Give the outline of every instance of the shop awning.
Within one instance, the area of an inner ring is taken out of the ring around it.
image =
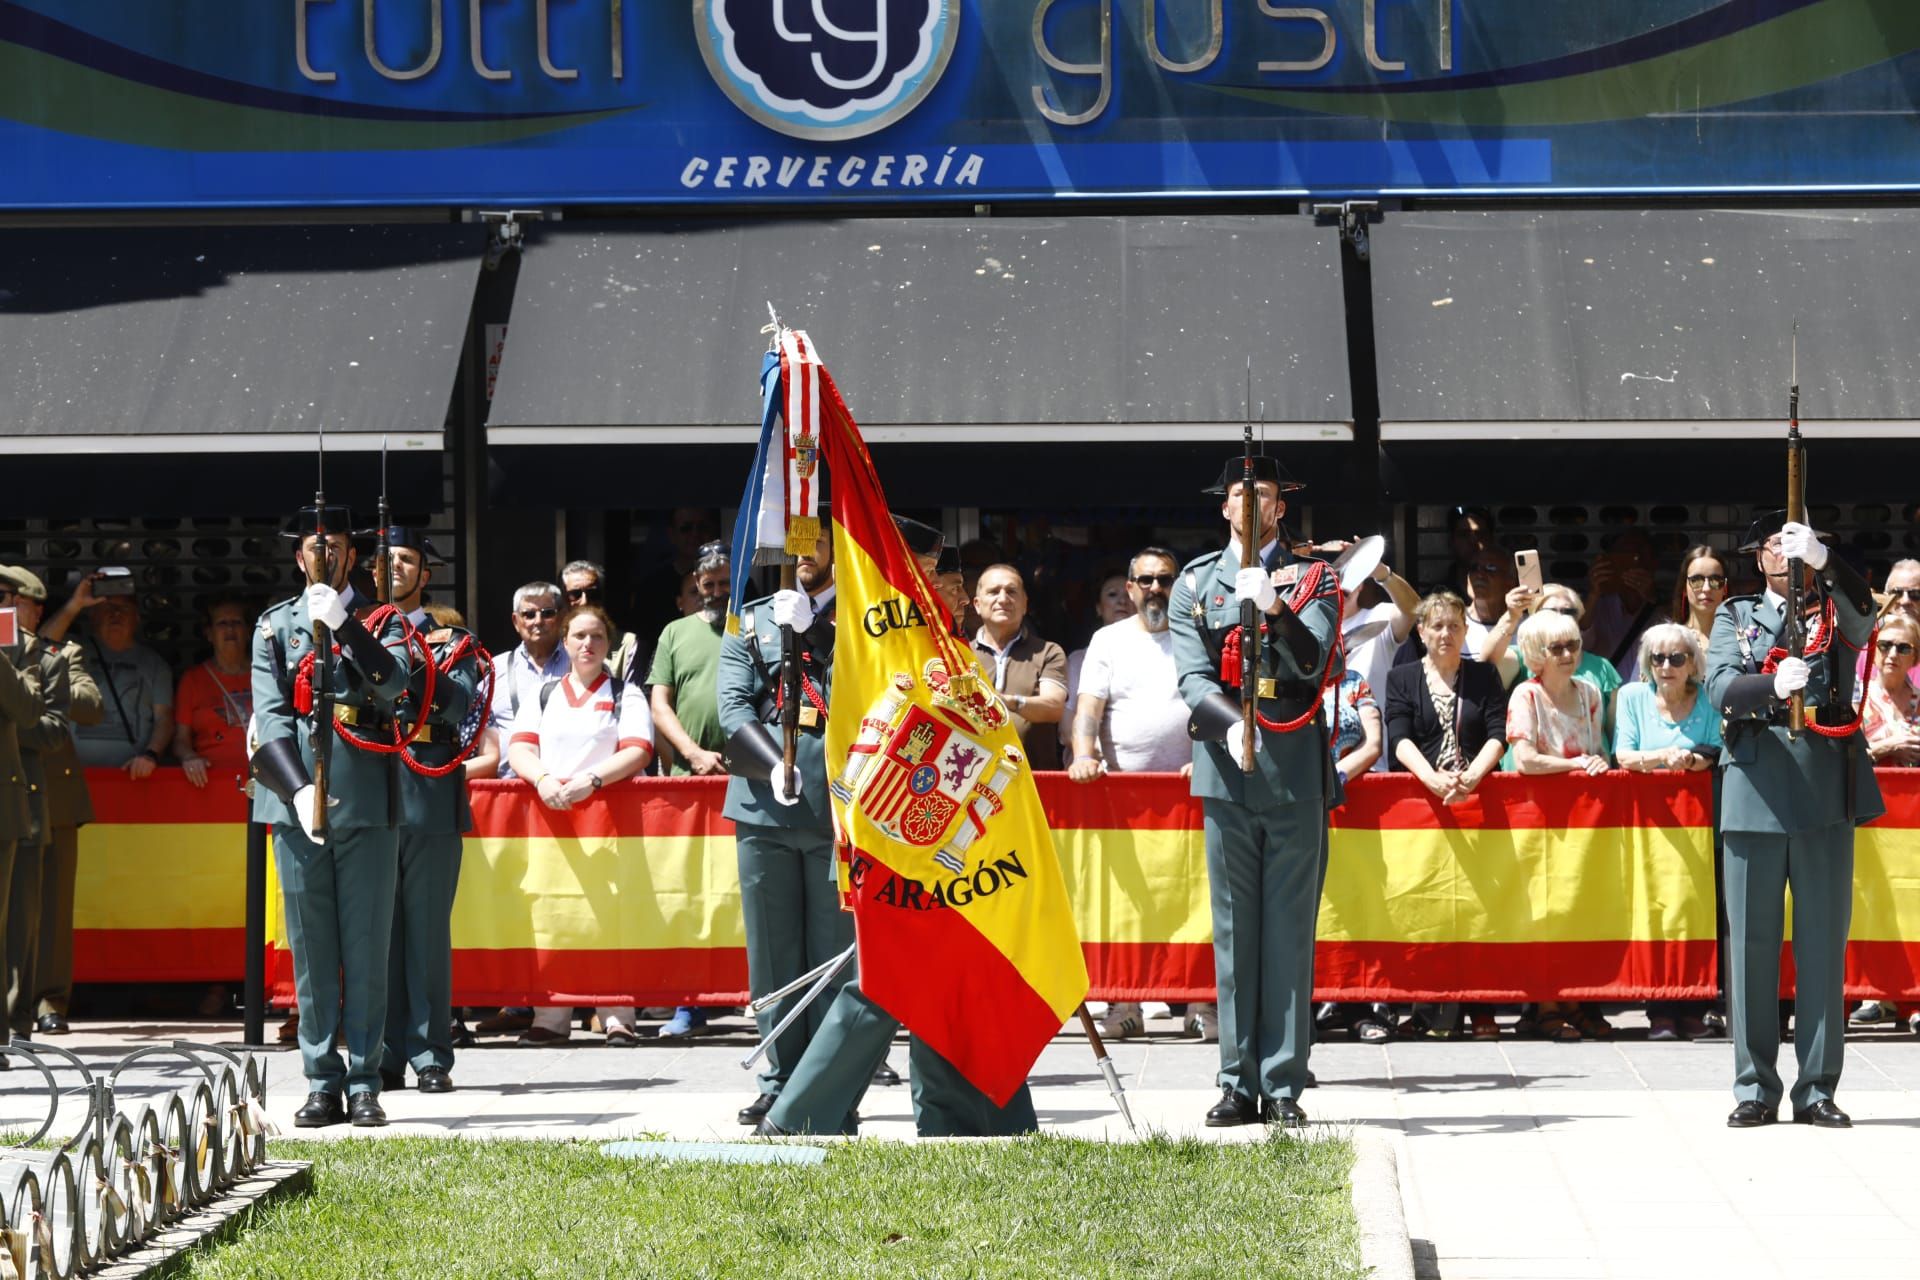
[[[1264,404],[1270,442],[1347,441],[1352,432],[1337,232],[1302,216],[1082,216],[672,222],[593,227],[570,223],[542,230],[527,246],[487,430],[496,475],[512,487],[528,485],[555,445],[676,446],[673,466],[620,475],[631,491],[654,476],[665,501],[696,501],[678,486],[702,483],[709,455],[723,475],[727,502],[736,497],[758,410],[756,378],[770,301],[784,322],[811,332],[870,440],[916,462],[988,466],[980,446],[1027,449],[1033,457],[1092,444],[1141,450],[1191,448],[1209,458],[1240,436],[1246,407],[1246,358],[1252,356],[1254,413]],[[949,473],[948,502],[974,481]],[[573,469],[576,486],[595,482]]]
[[[1659,208],[1393,212],[1373,230],[1371,255],[1382,436],[1395,497],[1459,499],[1489,482],[1489,466],[1526,471],[1530,494],[1575,497],[1615,491],[1643,498],[1755,500],[1778,490],[1796,317],[1803,432],[1819,450],[1826,482],[1892,450],[1920,455],[1920,344],[1915,341],[1916,269],[1920,267],[1920,210],[1807,208],[1742,209]]]
[[[354,226],[128,227],[0,231],[0,452],[9,467],[30,466],[56,488],[80,482],[111,483],[138,455],[142,510],[176,506],[180,484],[218,490],[242,471],[261,487],[303,481],[265,499],[270,510],[310,494],[314,432],[324,424],[329,454],[376,451],[387,439],[395,490],[427,490],[437,507],[441,438],[455,386],[485,235],[477,226],[358,225]],[[365,470],[377,481],[377,463],[341,461],[338,477]]]

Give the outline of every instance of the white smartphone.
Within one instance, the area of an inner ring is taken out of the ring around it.
[[[1536,594],[1544,588],[1544,580],[1540,564],[1539,551],[1535,549],[1524,549],[1515,552],[1516,573],[1519,584],[1531,588]]]

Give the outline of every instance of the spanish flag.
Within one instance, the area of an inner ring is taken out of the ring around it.
[[[1010,1101],[1042,1049],[1086,996],[1089,977],[1054,843],[1010,716],[967,645],[950,635],[946,613],[893,522],[868,450],[833,381],[803,332],[781,334],[782,378],[806,393],[789,399],[807,417],[797,431],[817,439],[834,480],[834,546],[839,618],[826,752],[836,825],[856,925],[861,989],[1001,1106]]]

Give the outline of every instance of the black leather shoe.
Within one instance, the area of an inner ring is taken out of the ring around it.
[[[349,1112],[352,1125],[359,1127],[380,1127],[388,1124],[388,1119],[375,1094],[368,1092],[354,1094],[349,1103]]]
[[[1822,1099],[1803,1109],[1795,1109],[1792,1118],[1794,1124],[1809,1124],[1817,1127],[1836,1128],[1849,1128],[1853,1125],[1850,1117],[1831,1100]]]
[[[318,1091],[310,1093],[305,1104],[295,1113],[294,1126],[313,1128],[326,1127],[345,1122],[348,1118],[339,1094],[331,1092]]]
[[[1260,1117],[1259,1110],[1254,1101],[1235,1092],[1231,1087],[1224,1088],[1220,1100],[1206,1113],[1205,1122],[1206,1127],[1229,1127],[1257,1123]]]
[[[398,1070],[393,1070],[382,1068],[379,1073],[383,1089],[390,1090],[398,1090],[404,1088],[405,1082],[404,1069]]]
[[[738,1122],[743,1125],[752,1126],[756,1125],[764,1118],[776,1101],[776,1095],[761,1093],[753,1102],[739,1111],[737,1115]]]
[[[432,1065],[417,1072],[417,1088],[422,1093],[446,1093],[454,1091],[454,1086],[448,1069],[437,1065]]]
[[[1746,1128],[1759,1127],[1775,1123],[1777,1119],[1777,1110],[1758,1101],[1749,1100],[1740,1102],[1729,1116],[1727,1122],[1729,1128]]]
[[[901,1077],[884,1058],[882,1063],[872,1076],[872,1083],[889,1086],[897,1086],[901,1084]]]
[[[47,1013],[39,1016],[36,1020],[34,1026],[35,1031],[42,1035],[61,1035],[70,1033],[70,1027],[66,1019],[57,1013]]]
[[[770,1137],[795,1136],[795,1132],[784,1128],[767,1118],[761,1117],[754,1129],[754,1136]]]
[[[1302,1128],[1308,1123],[1307,1114],[1293,1098],[1283,1098],[1275,1100],[1267,1100],[1262,1107],[1262,1118],[1267,1125],[1279,1125],[1285,1128]]]

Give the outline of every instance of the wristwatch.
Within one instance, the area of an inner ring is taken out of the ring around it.
[[[591,786],[593,790],[597,791],[601,789],[604,784],[603,778],[596,773],[590,772],[588,776],[591,780]]]

